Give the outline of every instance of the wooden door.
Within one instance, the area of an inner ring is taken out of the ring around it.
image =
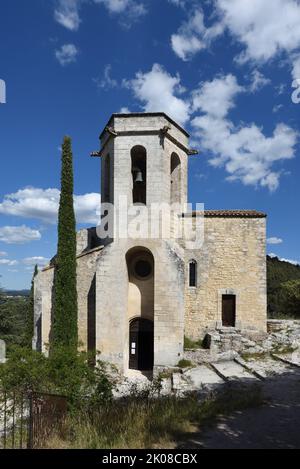
[[[236,321],[236,296],[234,295],[223,295],[222,302],[222,323],[223,327],[235,327]]]
[[[134,320],[130,323],[129,346],[129,368],[139,370],[150,370],[153,368],[154,360],[154,327],[153,323],[154,322],[140,318]]]

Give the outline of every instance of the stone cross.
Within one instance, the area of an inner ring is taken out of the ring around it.
[[[6,359],[6,344],[4,340],[0,340],[0,363],[5,363]]]

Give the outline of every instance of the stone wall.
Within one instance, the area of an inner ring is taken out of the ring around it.
[[[266,331],[267,310],[266,281],[266,218],[260,218],[204,217],[204,243],[201,249],[197,250],[186,251],[186,286],[185,295],[186,301],[185,334],[192,339],[202,338],[207,330],[222,326],[222,294],[236,294],[237,308],[236,326],[241,329],[255,329]],[[195,259],[197,263],[197,288],[189,288],[188,265],[190,259]]]
[[[184,268],[183,253],[175,247],[164,241],[144,240],[117,240],[110,245],[105,247],[98,262],[96,296],[97,350],[101,351],[101,359],[117,365],[121,372],[127,371],[129,362],[129,319],[132,319],[132,312],[128,311],[129,287],[130,282],[126,260],[126,255],[132,249],[143,250],[148,250],[154,258],[154,363],[155,367],[167,365],[176,365],[183,355],[184,321]],[[148,318],[151,312],[147,311]]]
[[[102,248],[95,248],[94,250],[81,254],[77,258],[77,281],[78,303],[78,328],[79,340],[83,349],[87,349],[90,341],[91,346],[93,337],[89,338],[88,331],[88,324],[92,325],[89,333],[95,335],[95,331],[92,331],[93,319],[95,316],[95,302],[94,279],[96,271],[96,263]],[[49,266],[39,273],[35,280],[35,330],[33,344],[33,348],[42,351],[47,354],[48,350],[49,338],[51,326],[53,291],[54,268]]]

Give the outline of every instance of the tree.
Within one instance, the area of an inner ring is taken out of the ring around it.
[[[78,313],[77,296],[76,273],[76,223],[74,210],[73,193],[74,186],[72,145],[70,137],[65,137],[62,148],[61,190],[58,223],[58,246],[57,255],[55,261],[54,288],[54,294],[50,351],[55,348],[66,347],[77,349],[78,341],[78,332],[77,319]]]
[[[282,261],[276,257],[268,257],[267,259],[268,275],[268,309],[269,317],[275,318],[282,317],[288,318],[291,317],[300,317],[300,310],[297,301],[297,280],[300,285],[300,265],[294,265],[286,261]],[[296,281],[290,285],[288,284],[292,281]],[[296,295],[291,294],[295,291]]]
[[[291,280],[281,285],[281,290],[283,294],[284,300],[284,306],[285,314],[290,317],[299,318],[300,316],[300,280]]]
[[[34,333],[34,280],[38,273],[38,267],[36,264],[34,271],[32,280],[31,285],[31,289],[30,294],[28,299],[28,303],[26,315],[26,327],[24,337],[24,344],[26,348],[31,349],[32,349],[32,341]]]

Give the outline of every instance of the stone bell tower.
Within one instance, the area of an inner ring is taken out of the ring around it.
[[[187,162],[190,151],[188,147],[189,137],[185,130],[163,113],[147,113],[143,114],[114,114],[100,136],[101,146],[100,152],[92,155],[101,157],[101,188],[104,224],[108,225],[107,219],[113,220],[113,234],[102,241],[104,248],[99,258],[96,277],[96,348],[101,351],[101,358],[116,364],[123,372],[129,369],[148,370],[162,366],[176,365],[182,356],[184,336],[184,253],[178,242],[169,238],[147,234],[133,236],[129,231],[126,236],[120,234],[120,216],[127,210],[127,220],[130,220],[132,209],[137,204],[141,209],[140,225],[146,225],[150,220],[149,209],[162,204],[177,204],[178,215],[187,201]],[[120,200],[127,200],[127,206],[120,208]]]

